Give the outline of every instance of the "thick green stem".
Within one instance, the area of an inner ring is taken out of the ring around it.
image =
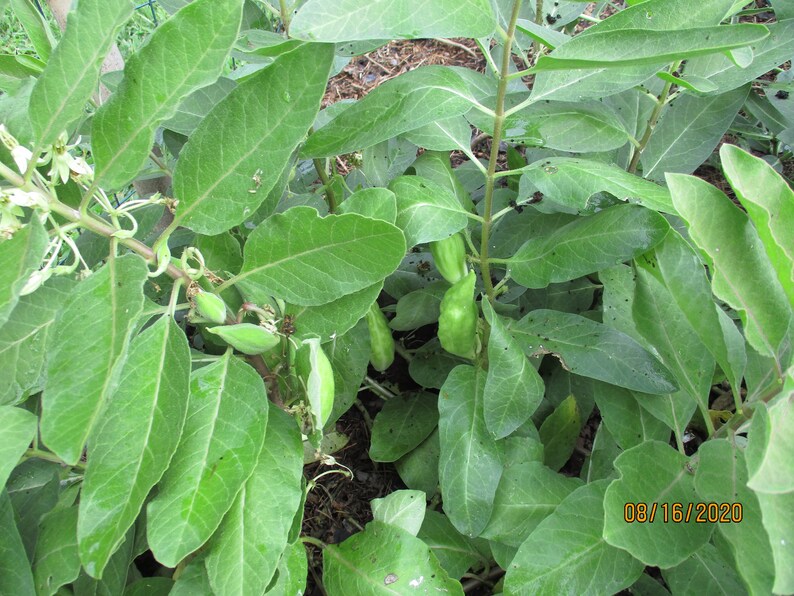
[[[496,171],[505,117],[505,99],[508,80],[512,44],[515,36],[516,24],[520,12],[521,0],[515,0],[504,46],[497,93],[492,142],[486,178],[480,253],[480,267],[483,281],[489,301],[493,302],[495,298],[494,288],[491,279],[490,265],[488,260],[490,236],[492,221],[493,199],[496,177]]]
[[[336,210],[337,202],[329,177],[321,160],[319,159],[313,159],[313,163],[316,171],[323,185],[326,197],[326,201],[328,205],[329,212],[333,214]]]
[[[290,19],[289,9],[286,0],[279,0],[280,14],[281,19],[284,27],[285,34],[289,37],[289,28],[291,17]]]
[[[660,116],[665,105],[673,83],[668,81],[665,85],[660,95],[648,121],[643,137],[639,140],[639,144],[635,146],[631,160],[627,171],[630,173],[636,173],[641,155],[648,143],[658,122]],[[669,71],[672,75],[680,66],[681,62],[677,62],[671,66]]]

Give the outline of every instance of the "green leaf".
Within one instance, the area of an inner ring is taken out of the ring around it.
[[[424,515],[424,520],[417,536],[428,546],[452,579],[460,578],[475,562],[482,561],[483,555],[478,551],[476,543],[460,534],[454,527],[446,516],[429,508]]]
[[[417,535],[425,517],[426,497],[422,491],[410,490],[397,490],[382,498],[372,500],[371,505],[374,520],[400,528],[413,535]]]
[[[106,564],[137,517],[150,490],[162,477],[176,449],[186,416],[189,390],[190,356],[187,338],[171,317],[164,316],[132,340],[118,383],[118,389],[109,397],[102,417],[92,434],[89,457],[81,494],[78,536],[82,565],[91,576],[101,578]]]
[[[762,355],[774,356],[785,336],[791,316],[791,308],[785,295],[765,254],[759,237],[746,215],[739,209],[720,191],[702,180],[689,176],[670,174],[667,179],[677,210],[687,222],[692,239],[707,257],[707,264],[712,272],[712,287],[714,294],[740,313],[748,342]]]
[[[127,60],[122,81],[115,93],[94,115],[91,132],[93,154],[96,164],[95,178],[97,183],[107,188],[120,188],[134,178],[145,164],[152,146],[157,126],[174,115],[178,106],[190,93],[215,81],[220,74],[239,29],[242,15],[242,2],[238,0],[195,0],[154,30],[146,45]],[[185,44],[184,39],[201,40],[201,43]]]
[[[135,535],[136,529],[134,525],[127,533],[122,544],[109,560],[101,580],[96,580],[83,571],[73,585],[73,591],[78,594],[89,596],[102,596],[122,593],[126,584],[131,571],[131,566],[136,555],[135,550]]]
[[[546,418],[538,431],[544,447],[544,464],[553,470],[557,471],[561,469],[569,459],[574,450],[582,424],[582,415],[574,395],[571,394]]]
[[[791,547],[791,537],[794,532],[794,492],[779,494],[757,493],[763,517],[763,525],[769,537],[775,566],[775,579],[772,589],[773,593],[782,594],[791,593],[794,589],[794,558]]]
[[[670,438],[670,429],[657,418],[641,407],[637,398],[632,392],[616,386],[594,381],[593,385],[595,401],[602,419],[602,423],[609,429],[610,434],[622,450],[626,450],[636,446],[645,441],[652,440],[667,442]]]
[[[509,115],[505,118],[503,127],[504,141],[575,153],[600,152],[610,151],[619,148],[628,142],[628,136],[621,122],[610,108],[599,102],[554,102],[536,103]],[[473,110],[467,117],[478,128],[492,135],[494,118]],[[525,94],[516,94],[520,100],[525,99]],[[508,101],[507,108],[511,107],[510,103],[519,103],[517,101]]]
[[[483,301],[483,311],[487,321],[491,328],[488,346],[489,366],[484,391],[484,416],[486,427],[497,440],[509,435],[527,421],[537,408],[544,395],[544,384],[536,370],[531,365],[519,345],[509,334],[505,325],[493,309],[488,301]]]
[[[453,151],[470,148],[471,140],[471,128],[467,120],[462,115],[433,122],[404,133],[403,137],[415,145],[433,151]]]
[[[385,188],[365,188],[357,191],[342,202],[337,209],[337,214],[354,213],[376,219],[381,219],[390,223],[394,224],[397,216],[397,209],[395,196],[391,191]]]
[[[66,28],[60,42],[53,52],[44,71],[38,80],[31,96],[29,115],[37,137],[37,144],[44,146],[52,144],[63,130],[70,132],[81,117],[86,103],[96,90],[100,75],[100,69],[106,55],[115,41],[119,29],[133,15],[133,3],[129,0],[81,0],[68,14]]]
[[[172,116],[162,124],[163,127],[189,137],[214,106],[224,99],[238,84],[233,80],[225,77],[220,77],[213,83],[205,87],[199,88],[183,99]]]
[[[287,306],[287,312],[294,317],[295,332],[293,336],[298,341],[312,337],[320,337],[323,342],[342,335],[355,326],[366,314],[372,304],[377,298],[381,291],[383,283],[379,282],[360,290],[346,295],[326,304],[312,307],[291,305]]]
[[[401,176],[391,181],[388,188],[396,194],[397,206],[396,225],[403,230],[408,248],[418,244],[444,239],[466,227],[468,218],[460,203],[450,190],[428,179],[418,176]]]
[[[714,357],[722,369],[729,377],[733,387],[740,387],[746,361],[743,337],[730,319],[723,326],[721,320],[728,318],[713,300],[710,283],[703,265],[692,248],[677,231],[671,230],[662,242],[654,248],[655,263],[659,268],[651,267],[650,272],[661,276],[672,298],[683,313],[704,346]]]
[[[48,234],[37,218],[33,217],[30,223],[14,234],[12,238],[0,242],[0,327],[5,325],[18,301],[22,290],[33,272],[38,270],[48,245]]]
[[[0,378],[0,405],[17,403],[26,396],[41,390],[44,384],[43,372],[47,355],[51,349],[53,324],[74,283],[64,277],[57,277],[48,281],[34,293],[21,297],[8,322],[0,328],[0,370],[12,371]]]
[[[289,596],[303,593],[306,587],[306,582],[308,571],[308,564],[305,547],[299,540],[288,546],[281,559],[278,568],[276,582],[266,593],[275,596]]]
[[[33,414],[24,409],[10,406],[0,406],[0,486],[4,486],[11,472],[30,444],[33,439],[37,429],[37,417]]]
[[[42,516],[52,510],[58,500],[59,488],[59,473],[61,469],[57,464],[38,459],[30,459],[18,465],[11,473],[6,487],[13,506],[16,524],[29,560],[33,559],[35,545],[39,532],[39,523]]]
[[[510,333],[518,340],[526,354],[530,356],[549,353],[557,354],[566,369],[575,374],[589,377],[630,389],[647,393],[662,394],[677,390],[675,378],[668,369],[630,337],[607,326],[577,315],[547,310],[536,310],[511,326]]]
[[[763,526],[761,510],[757,496],[747,487],[747,472],[744,453],[732,440],[721,439],[705,442],[698,450],[699,461],[695,477],[695,485],[700,501],[707,502],[741,504],[742,523],[717,524],[717,532],[723,536],[734,559],[735,566],[751,593],[771,593],[775,577],[774,564],[769,538]]]
[[[794,192],[785,181],[767,162],[744,151],[735,146],[725,144],[719,151],[725,175],[754,224],[763,244],[765,251],[792,306],[794,306],[794,231],[791,225],[794,220]]]
[[[600,480],[577,489],[564,499],[551,515],[543,521],[520,547],[511,564],[505,580],[505,594],[589,593],[596,589],[599,593],[617,593],[634,583],[643,571],[643,565],[623,550],[609,545],[602,536],[605,515],[609,517],[609,506],[603,497],[608,484],[608,480]]]
[[[205,562],[214,594],[224,595],[262,594],[276,571],[282,553],[287,546],[288,535],[302,496],[301,482],[303,469],[303,452],[299,429],[294,419],[271,403],[264,446],[252,474],[240,490],[231,509],[227,513],[211,542]]]
[[[397,461],[395,465],[401,478],[407,487],[421,491],[428,495],[434,495],[438,492],[439,484],[439,469],[440,447],[439,432],[436,428],[420,445]]]
[[[657,441],[649,441],[620,454],[615,461],[615,467],[621,476],[607,488],[604,500],[605,519],[603,529],[603,536],[607,543],[627,551],[646,565],[668,568],[679,564],[688,558],[708,541],[713,530],[712,523],[695,523],[695,511],[693,507],[689,522],[673,523],[673,506],[682,507],[682,513],[686,514],[689,505],[699,501],[694,488],[694,476],[687,468],[688,458],[668,445]],[[626,522],[627,504],[636,512],[640,503],[646,505],[648,521]]]
[[[365,530],[354,535],[339,545],[328,545],[323,552],[323,583],[328,593],[333,595],[354,593],[361,596],[389,594],[404,594],[416,591],[427,593],[441,592],[462,596],[463,592],[460,584],[449,577],[426,544],[403,529],[378,521],[372,521]]]
[[[699,57],[688,61],[685,68],[685,73],[687,77],[693,76],[702,77],[717,86],[719,93],[723,93],[751,82],[782,64],[789,59],[794,51],[794,12],[786,21],[779,17],[777,22],[766,25],[770,35],[752,46],[753,59],[750,65],[745,67],[739,66],[723,54],[715,54]]]
[[[56,322],[52,351],[48,358],[47,378],[42,401],[41,432],[44,443],[64,461],[72,465],[78,462],[89,434],[97,422],[107,399],[117,388],[118,374],[126,355],[128,337],[143,306],[143,285],[149,270],[139,256],[126,255],[110,259],[106,265],[79,284],[71,293]]]
[[[172,567],[203,544],[219,526],[224,515],[232,506],[239,489],[252,473],[263,444],[268,416],[266,391],[261,377],[249,366],[228,353],[211,365],[198,369],[191,375],[188,413],[181,439],[170,465],[159,485],[159,492],[147,507],[147,534],[150,548],[159,562]]]
[[[301,150],[301,156],[305,158],[328,157],[360,150],[435,121],[449,118],[466,113],[472,106],[467,86],[463,80],[455,71],[443,66],[427,66],[407,72],[382,84],[334,118],[327,124],[311,135]]]
[[[675,214],[669,191],[665,188],[631,174],[616,166],[588,160],[562,157],[550,157],[535,162],[523,168],[519,200],[527,200],[533,193],[524,191],[528,182],[542,192],[545,198],[582,211],[590,207],[589,197],[601,192],[607,192],[622,200],[641,205],[658,211]]]
[[[633,312],[637,330],[656,351],[667,368],[672,371],[679,385],[681,397],[698,406],[704,420],[709,419],[709,398],[715,367],[715,360],[703,344],[689,322],[662,283],[643,269],[636,268],[636,289]],[[682,427],[688,420],[688,416],[681,420]]]
[[[523,462],[516,464],[507,464],[500,480],[494,501],[494,508],[491,517],[482,533],[482,537],[512,546],[519,547],[532,533],[541,522],[548,517],[569,494],[583,484],[578,478],[569,478],[555,472],[541,462]]]
[[[336,42],[360,40],[431,38],[436,37],[486,37],[494,31],[497,23],[488,0],[437,0],[429,5],[413,0],[373,0],[365,3],[360,0],[308,0],[301,8],[291,21],[290,34],[297,38],[317,41]]]
[[[641,156],[643,176],[656,181],[664,181],[665,173],[672,172],[690,174],[709,157],[731,124],[747,98],[749,87],[741,87],[732,91],[718,95],[702,97],[686,94],[664,110],[662,116]]]
[[[529,239],[508,262],[510,275],[519,283],[529,288],[543,288],[553,282],[567,281],[631,259],[645,252],[660,242],[669,230],[669,225],[659,213],[643,207],[632,205],[617,205],[598,212],[591,216],[579,218],[547,235]]]
[[[769,35],[769,31],[763,25],[739,24],[730,26],[700,27],[662,31],[642,29],[624,29],[613,31],[593,31],[590,35],[576,37],[549,54],[541,56],[533,68],[533,72],[548,70],[564,70],[624,66],[657,65],[746,46],[761,41]]]
[[[175,582],[171,578],[165,577],[156,577],[146,577],[138,580],[130,584],[125,589],[124,596],[166,596],[170,595]]]
[[[192,135],[182,151],[174,175],[174,194],[179,200],[174,222],[204,234],[218,234],[240,223],[253,214],[276,184],[290,157],[314,121],[324,92],[333,56],[333,46],[306,44],[278,58],[274,63],[240,84],[210,111]],[[217,152],[222,145],[223,153]]]
[[[310,306],[324,304],[381,281],[397,268],[405,252],[405,241],[401,231],[389,223],[353,214],[321,216],[311,207],[293,207],[285,212],[270,217],[252,232],[245,246],[242,273],[234,279],[256,285],[258,290],[284,299],[293,304]]]
[[[366,320],[362,318],[357,324],[344,334],[333,339],[331,343],[326,345],[326,353],[331,361],[334,372],[334,382],[335,392],[333,408],[326,425],[332,425],[345,412],[349,409],[358,396],[358,392],[368,367],[370,354],[369,335]]]
[[[8,493],[4,489],[0,494],[0,532],[4,538],[0,545],[0,589],[9,594],[34,594],[35,592],[33,576],[26,552],[14,519],[14,513]]]
[[[406,294],[398,299],[396,310],[396,316],[388,323],[391,328],[398,331],[409,331],[437,321],[440,313],[440,304],[444,294],[450,286],[446,281],[437,281],[429,284],[425,287]]]
[[[436,395],[423,391],[415,393],[402,393],[397,397],[387,400],[382,409],[375,418],[371,434],[370,459],[379,462],[394,462],[414,449],[432,433],[439,420]]]
[[[682,563],[675,567],[665,570],[661,570],[662,576],[673,594],[695,593],[706,594],[722,594],[726,596],[743,593],[744,588],[732,567],[725,561],[714,546],[706,543],[703,547]]]
[[[748,467],[749,479],[746,485],[757,493],[781,494],[794,492],[794,471],[788,464],[788,458],[794,446],[794,370],[790,368],[781,393],[771,405],[759,406],[767,409],[767,415],[758,419],[764,422],[763,444],[758,442],[761,434],[753,434],[749,437],[750,443],[748,450],[752,449],[753,457],[748,457]]]
[[[62,586],[73,581],[78,577],[80,569],[76,531],[78,516],[78,510],[76,506],[54,510],[41,520],[41,529],[36,545],[33,567],[33,571],[37,594],[52,595]]]
[[[486,429],[483,411],[483,397],[485,382],[483,371],[467,365],[461,365],[452,370],[441,389],[438,403],[440,448],[439,472],[445,512],[455,527],[463,534],[470,537],[478,536],[486,525],[491,515],[494,497],[502,471],[502,449]]]
[[[50,29],[49,23],[37,9],[32,0],[11,0],[11,5],[15,15],[22,25],[36,52],[42,61],[46,63],[49,59],[55,41]]]

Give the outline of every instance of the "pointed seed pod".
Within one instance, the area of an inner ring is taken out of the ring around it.
[[[202,317],[211,321],[217,324],[224,324],[226,319],[226,306],[223,300],[218,296],[210,292],[201,291],[194,296],[194,300],[198,314]]]
[[[304,341],[296,353],[295,360],[295,371],[306,387],[307,397],[313,413],[315,427],[318,431],[324,426],[330,416],[334,404],[335,388],[333,369],[317,338],[313,338]]]
[[[443,348],[450,353],[466,358],[473,359],[476,354],[476,334],[479,315],[474,296],[476,277],[475,272],[471,271],[446,291],[440,306],[440,314],[438,322],[438,338]]]
[[[227,343],[237,350],[248,355],[258,355],[271,349],[279,343],[279,337],[271,333],[259,325],[248,323],[239,323],[239,324],[219,326],[206,329],[208,331],[219,336]]]
[[[436,267],[443,277],[450,283],[455,284],[467,274],[468,270],[466,264],[466,252],[464,240],[462,234],[457,233],[445,239],[430,243],[430,250],[434,260]]]
[[[388,325],[388,321],[376,302],[374,302],[367,313],[366,317],[370,338],[370,362],[375,369],[381,372],[385,371],[394,361],[395,351],[395,345],[391,330]]]

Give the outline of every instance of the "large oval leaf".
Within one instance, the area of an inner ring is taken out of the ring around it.
[[[677,210],[687,222],[692,239],[707,257],[712,274],[712,288],[716,296],[738,311],[741,316],[747,341],[761,354],[774,357],[786,334],[791,316],[791,306],[766,255],[760,238],[746,215],[738,208],[718,189],[695,177],[670,173],[667,178]]]
[[[134,254],[111,259],[105,266],[78,285],[70,294],[68,301],[56,322],[53,349],[48,361],[47,379],[42,400],[41,432],[44,443],[64,461],[73,465],[79,461],[88,436],[98,419],[105,402],[117,387],[118,375],[126,353],[128,335],[143,307],[143,285],[148,272],[145,262]]]
[[[543,288],[554,282],[567,281],[628,260],[645,252],[661,241],[669,229],[667,221],[657,212],[636,205],[616,205],[590,216],[577,219],[546,236],[535,237],[528,240],[508,262],[511,275],[517,282],[529,288]]]
[[[437,120],[449,118],[465,113],[472,107],[467,86],[459,75],[448,67],[438,66],[428,66],[407,72],[384,83],[341,113],[309,137],[301,152],[302,157],[327,157],[360,150]]]
[[[290,34],[295,37],[315,41],[335,42],[361,40],[432,38],[437,37],[486,37],[494,31],[496,22],[490,3],[486,0],[435,0],[430,3],[413,0],[308,0],[291,21]]]
[[[527,355],[551,353],[559,357],[564,367],[572,373],[597,379],[623,387],[646,393],[665,394],[677,389],[675,377],[668,369],[630,337],[607,326],[578,315],[548,310],[535,310],[510,326],[510,332],[519,342]]]
[[[0,406],[0,486],[4,486],[11,472],[30,444],[37,429],[37,418],[33,413],[21,408],[10,406]]]
[[[235,496],[254,468],[264,441],[268,415],[266,391],[262,380],[251,367],[228,352],[214,363],[192,373],[187,417],[181,439],[169,468],[159,485],[159,492],[147,507],[147,531],[148,543],[157,560],[168,566],[174,566],[209,539],[233,504]]]
[[[4,543],[0,551],[0,587],[9,594],[35,594],[33,575],[14,517],[14,512],[10,498],[4,489],[0,494],[0,531],[3,537]]]
[[[96,165],[95,176],[97,183],[107,188],[119,188],[134,178],[146,162],[154,140],[155,130],[160,123],[174,115],[180,102],[193,91],[214,82],[220,74],[231,46],[236,39],[242,16],[242,2],[238,0],[195,0],[156,29],[141,50],[128,59],[125,68],[125,75],[118,89],[94,116],[91,130],[92,150]],[[185,39],[201,40],[201,43],[184,43]]]
[[[467,365],[461,365],[452,370],[441,389],[438,402],[440,449],[439,473],[442,493],[444,497],[444,510],[452,523],[460,532],[470,537],[477,537],[486,525],[491,515],[495,493],[502,473],[502,448],[488,431],[485,425],[483,410],[484,372]]]
[[[257,209],[277,182],[294,151],[315,119],[325,88],[333,57],[333,46],[314,44],[304,45],[276,59],[274,63],[240,84],[215,106],[201,123],[183,149],[174,174],[174,193],[179,202],[174,221],[203,234],[218,234],[240,223]]]
[[[36,217],[30,223],[14,234],[12,238],[0,242],[0,328],[5,324],[18,301],[22,290],[32,273],[39,268],[48,244],[48,234]]]
[[[313,306],[327,303],[381,281],[397,268],[405,252],[405,242],[402,232],[392,224],[354,214],[332,215],[321,218],[316,210],[309,207],[296,207],[270,217],[253,231],[246,242],[243,269],[236,281],[245,280],[248,286],[255,285],[258,290],[284,299],[292,304]]]
[[[94,577],[100,578],[111,555],[122,542],[130,526],[134,523],[151,488],[159,481],[174,453],[182,431],[188,404],[190,366],[190,353],[186,336],[170,317],[162,317],[133,340],[119,378],[118,388],[109,398],[101,420],[92,435],[90,453],[81,495],[78,534],[81,560],[86,571]]]
[[[66,28],[60,42],[52,53],[45,70],[39,78],[31,95],[29,114],[39,145],[51,145],[62,131],[69,131],[82,116],[85,104],[96,90],[102,64],[115,39],[119,29],[133,15],[133,3],[129,0],[81,0],[68,15]]]

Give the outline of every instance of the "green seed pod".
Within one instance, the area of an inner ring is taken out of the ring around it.
[[[223,300],[218,296],[210,292],[201,291],[194,296],[194,300],[198,314],[202,317],[220,325],[224,324],[226,320],[226,306]]]
[[[470,271],[466,276],[461,279],[446,291],[440,306],[438,337],[443,348],[450,353],[466,358],[473,359],[476,353],[476,336],[478,316],[478,311],[474,296],[476,277],[474,272]]]
[[[334,404],[335,388],[333,369],[329,360],[321,347],[319,339],[315,338],[304,341],[295,356],[295,371],[306,387],[307,397],[313,413],[315,429],[319,430],[325,425],[331,413]]]
[[[385,371],[394,361],[395,349],[394,340],[386,318],[378,306],[377,302],[374,302],[367,313],[366,318],[369,330],[370,342],[370,362],[375,369],[381,372]]]
[[[466,252],[464,240],[462,234],[457,233],[445,239],[430,243],[430,251],[433,256],[436,267],[445,279],[450,283],[455,284],[467,274],[468,270],[466,263]]]
[[[239,324],[219,326],[206,329],[208,331],[220,337],[227,343],[237,350],[248,355],[257,355],[267,351],[278,345],[280,341],[279,337],[271,333],[259,325],[248,323],[239,323]]]

